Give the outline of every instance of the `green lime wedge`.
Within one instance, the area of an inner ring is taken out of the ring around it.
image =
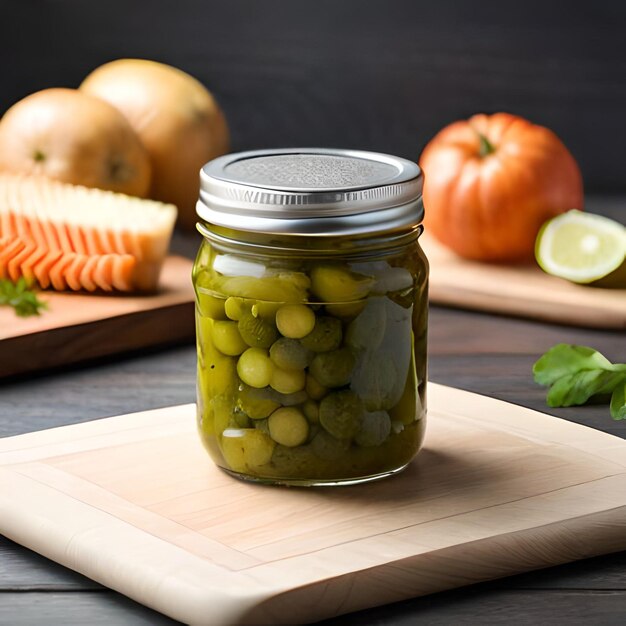
[[[588,284],[617,275],[622,275],[621,268],[626,267],[626,227],[619,223],[608,218],[575,210],[571,210],[550,220],[543,225],[536,239],[535,254],[537,262],[546,273],[563,278],[576,283]]]

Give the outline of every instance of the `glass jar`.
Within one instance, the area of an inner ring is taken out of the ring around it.
[[[418,243],[423,213],[421,172],[415,163],[383,154],[344,150],[293,149],[258,151],[228,155],[208,163],[201,172],[198,229],[204,238],[193,269],[196,303],[198,367],[198,429],[204,445],[218,466],[236,477],[266,483],[311,486],[365,482],[391,475],[405,468],[419,450],[424,436],[426,408],[427,261]]]

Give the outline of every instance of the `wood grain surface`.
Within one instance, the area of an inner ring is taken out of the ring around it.
[[[523,405],[626,438],[626,422],[611,421],[606,404],[548,410],[545,404],[545,390],[532,382],[530,367],[540,354],[559,341],[594,346],[615,362],[626,355],[626,337],[623,332],[575,327],[435,306],[431,308],[429,334],[429,373],[432,380]],[[434,624],[474,624],[623,625],[626,590],[626,551],[401,602],[332,619],[328,623],[334,626],[365,623],[380,626],[404,626],[421,621]],[[148,353],[142,352],[102,360],[87,367],[67,366],[45,374],[0,381],[0,436],[7,436],[119,414],[190,402],[195,398],[195,348],[190,345]],[[170,620],[0,536],[0,624],[66,623],[83,625],[86,620],[104,624],[171,624]],[[588,209],[619,219],[623,218],[626,196],[595,196],[587,199]],[[171,247],[177,253],[192,256],[197,249],[197,238],[176,236]]]
[[[179,256],[169,256],[164,263],[158,293],[146,295],[100,295],[46,291],[39,295],[48,308],[39,316],[20,318],[8,307],[0,307],[0,377],[20,374],[119,353],[190,340],[194,335],[194,294],[191,282],[191,261]]]
[[[233,480],[210,463],[197,437],[193,404],[117,417],[5,439],[0,442],[0,530],[8,536],[174,618],[193,624],[288,623],[309,621],[553,564],[626,548],[626,441],[516,406],[444,386],[430,384],[429,429],[424,450],[402,475],[379,483],[335,490],[272,489]]]
[[[432,303],[520,316],[566,324],[603,328],[612,328],[626,330],[626,289],[604,289],[575,284],[546,274],[536,264],[515,266],[489,264],[463,259],[447,249],[426,232],[420,237],[420,242],[429,260],[430,266],[429,298]]]

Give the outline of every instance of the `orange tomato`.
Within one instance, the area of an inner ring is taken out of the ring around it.
[[[441,130],[426,146],[419,161],[425,177],[423,196],[425,209],[425,228],[434,234],[437,239],[461,256],[471,259],[498,262],[519,262],[534,259],[534,242],[541,225],[548,219],[573,208],[583,209],[583,189],[581,173],[575,159],[556,135],[547,128],[533,124],[520,117],[505,113],[490,115],[478,114],[468,120],[458,121]]]

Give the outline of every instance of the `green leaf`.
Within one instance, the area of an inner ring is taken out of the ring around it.
[[[593,370],[597,369],[608,370],[614,370],[614,366],[600,353],[590,347],[565,344],[557,344],[542,356],[533,366],[534,381],[542,385],[551,385],[561,378],[585,370]]]
[[[581,405],[585,403],[594,396],[610,394],[617,387],[626,381],[626,372],[615,372],[599,369],[597,370],[587,370],[564,376],[556,381],[550,388],[547,395],[547,402],[549,406],[554,407]]]
[[[35,315],[40,315],[42,309],[48,308],[46,303],[40,300],[27,281],[22,277],[15,283],[7,279],[0,279],[0,305],[12,306],[16,314],[21,317],[25,317]]]
[[[619,420],[626,419],[626,379],[616,386],[611,397],[610,408],[611,415],[614,420]]]
[[[612,394],[610,406],[611,415],[615,419],[626,419],[626,364],[613,364],[600,353],[590,347],[565,344],[558,344],[545,353],[533,366],[534,379],[538,383],[550,387],[546,399],[548,406],[555,407],[581,405],[591,400],[602,401]]]

